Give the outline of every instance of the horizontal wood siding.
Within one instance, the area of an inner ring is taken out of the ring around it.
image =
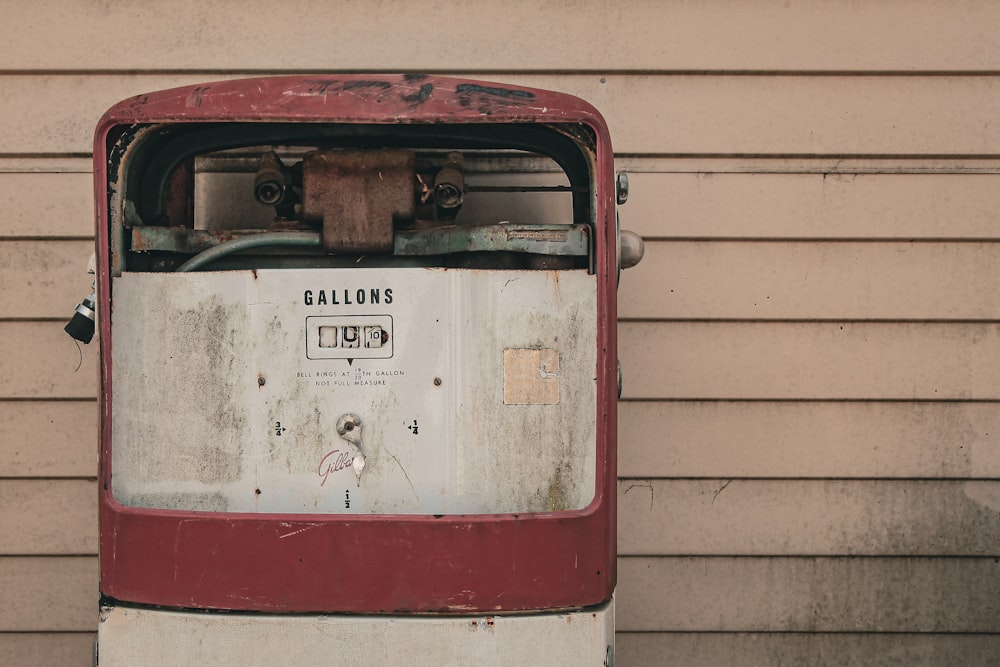
[[[0,284],[12,286],[0,292],[0,312],[16,312],[23,318],[35,319],[65,316],[66,311],[71,313],[82,297],[86,296],[95,276],[87,274],[87,263],[89,255],[94,251],[92,240],[54,241],[25,240],[21,241],[0,241]]]
[[[730,155],[945,156],[991,156],[1000,153],[1000,126],[994,125],[994,101],[1000,93],[1000,78],[992,76],[943,76],[893,75],[859,76],[638,74],[512,74],[499,77],[508,83],[571,93],[592,102],[608,120],[617,153],[647,155]],[[0,121],[7,130],[0,137],[0,154],[75,154],[91,152],[94,127],[104,111],[116,101],[148,91],[221,79],[243,78],[251,72],[203,74],[42,74],[0,75],[0,86],[8,96],[0,109]],[[475,74],[458,68],[445,73],[462,76]]]
[[[5,478],[34,477],[38,478],[97,477],[97,434],[98,412],[96,400],[54,401],[0,401],[0,430],[4,435],[5,446],[0,447],[0,467]]]
[[[903,240],[998,240],[1000,229],[995,223],[995,212],[1000,206],[1000,175],[996,163],[931,159],[909,161],[867,160],[827,160],[815,158],[808,160],[741,161],[736,159],[635,161],[636,169],[689,169],[697,173],[643,171],[630,174],[631,192],[629,202],[621,211],[623,224],[650,239],[690,239]],[[874,169],[904,173],[862,173]],[[752,167],[772,173],[746,173]],[[648,269],[641,264],[635,270]]]
[[[995,402],[819,401],[684,401],[626,401],[619,406],[619,475],[628,478],[877,478],[1000,479],[1000,410]]]
[[[286,13],[247,11],[243,3],[182,1],[145,6],[81,1],[13,7],[4,22],[0,154],[0,554],[0,616],[0,665],[88,664],[97,617],[96,509],[97,349],[77,346],[61,329],[88,287],[94,211],[90,159],[94,126],[108,105],[144,91],[257,74],[419,71],[464,75],[575,93],[601,109],[611,126],[618,168],[631,172],[631,198],[621,210],[622,225],[646,237],[646,260],[622,275],[619,316],[625,399],[620,408],[618,665],[988,665],[999,654],[1000,456],[1000,126],[995,119],[1000,91],[1000,5],[983,0],[792,3],[576,2],[417,5],[394,0],[344,4],[308,0]]]
[[[994,481],[884,480],[773,480],[728,478],[687,480],[667,479],[619,481],[619,552],[625,555],[681,555],[802,556],[825,555],[905,556],[909,555],[988,556],[1000,553],[1000,524],[995,517],[1000,508],[1000,488]]]
[[[623,557],[619,559],[617,628],[624,632],[798,632],[995,633],[1000,631],[1000,613],[994,603],[1000,587],[995,557],[747,557]],[[3,608],[0,617],[6,631],[89,631],[96,625],[97,558],[74,556],[0,556],[0,581],[9,595],[32,601],[28,606]]]
[[[621,555],[756,555],[987,556],[1000,553],[1000,526],[994,517],[1000,509],[1000,491],[994,481],[936,480],[772,480],[727,478],[723,479],[627,479],[619,481],[618,498],[621,509],[618,546]],[[0,555],[88,554],[96,552],[96,483],[90,480],[0,479]]]
[[[0,605],[0,626],[6,632],[88,632],[96,629],[98,605],[98,565],[96,556],[49,556],[45,557],[15,556],[0,556],[0,587],[6,600],[17,600],[18,604]]]
[[[938,558],[762,557],[756,558],[632,557],[619,560],[617,627],[624,631],[801,632],[994,633],[1000,631],[1000,609],[996,603],[1000,590],[1000,560],[993,558]]]
[[[1000,323],[768,322],[647,322],[623,324],[619,329],[621,357],[625,373],[623,396],[627,399],[766,399],[873,400],[896,399],[925,400],[997,400],[1000,396],[1000,365],[989,362],[1000,350]]]
[[[995,71],[1000,69],[1000,49],[992,29],[1000,19],[998,7],[985,0],[951,2],[892,0],[875,3],[837,2],[751,5],[737,2],[708,3],[624,1],[611,4],[561,0],[543,3],[518,1],[472,8],[461,3],[446,2],[432,10],[400,0],[337,4],[313,0],[297,3],[292,15],[245,11],[245,5],[235,0],[207,4],[192,0],[133,9],[130,5],[86,3],[32,7],[31,19],[11,20],[0,33],[8,45],[7,68],[19,70],[220,70],[248,68],[257,71],[396,71],[440,70],[460,66],[493,73],[534,70],[838,71]],[[429,46],[424,36],[448,35]]]
[[[8,667],[37,667],[41,665],[58,665],[62,667],[92,667],[91,655],[95,634],[91,632],[65,633],[47,632],[30,633],[0,632],[0,663]]]
[[[797,320],[966,320],[991,319],[1000,309],[1000,244],[993,242],[798,242],[677,241],[647,243],[645,260],[622,278],[621,318]]]
[[[620,325],[621,357],[625,372],[624,399],[883,400],[997,400],[1000,396],[1000,368],[983,362],[1000,347],[1000,323],[918,323],[826,322],[814,323],[722,322],[635,322]],[[9,398],[95,398],[96,352],[92,345],[81,352],[65,334],[60,321],[0,322],[0,371],[6,379],[2,396]]]
[[[1000,478],[1000,411],[994,403],[944,402],[755,402],[714,401],[626,402],[620,406],[619,439],[619,473],[626,478],[772,478],[953,479],[964,480]],[[64,401],[0,401],[0,428],[9,444],[0,450],[0,467],[7,477],[96,477],[97,403],[87,399]]]
[[[31,555],[60,554],[94,554],[97,548],[97,536],[94,530],[97,520],[97,482],[84,480],[44,479],[2,479],[0,483],[0,554]]]
[[[993,242],[826,242],[648,241],[645,261],[622,277],[620,316],[625,319],[740,319],[773,320],[798,319],[975,320],[990,319],[1000,306],[1000,244]],[[85,273],[93,245],[90,240],[33,240],[0,241],[0,282],[17,287],[0,293],[0,312],[17,312],[28,318],[60,317],[74,307],[93,279]]]
[[[773,160],[632,158],[624,156],[618,159],[619,167],[630,171],[631,192],[628,204],[621,209],[623,225],[649,239],[696,240],[704,239],[781,240],[998,240],[1000,236],[994,215],[1000,204],[1000,165],[981,160],[956,161],[943,159],[887,162],[876,160],[779,159]],[[0,157],[0,202],[4,207],[3,229],[5,238],[92,238],[94,224],[91,166],[88,158],[24,158]],[[852,173],[870,168],[915,170],[920,173]],[[745,173],[750,168],[773,170],[777,173]],[[642,263],[634,271],[647,269]]]
[[[78,346],[74,340],[68,337],[63,328],[76,304],[72,304],[64,321],[0,321],[0,377],[5,378],[0,388],[0,398],[35,399],[95,398],[97,393],[97,349],[93,342],[87,347]],[[82,292],[79,298],[86,296],[86,292]]]
[[[691,665],[710,665],[714,667],[745,667],[749,665],[807,665],[811,667],[848,667],[858,665],[869,667],[939,667],[943,665],[960,665],[964,667],[993,667],[1000,652],[1000,640],[994,635],[976,635],[893,633],[772,633],[627,632],[617,634],[616,664],[631,665],[657,665],[661,667],[687,667]]]

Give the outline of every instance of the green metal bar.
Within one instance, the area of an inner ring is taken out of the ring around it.
[[[400,256],[415,256],[436,255],[466,252],[492,252],[503,251],[560,256],[587,256],[589,252],[589,238],[587,225],[540,225],[501,223],[491,225],[469,226],[454,225],[420,230],[400,230],[395,233],[394,254]],[[219,248],[218,254],[210,255],[206,263],[225,255],[253,248],[290,245],[311,247],[319,245],[319,234],[312,232],[269,232],[262,230],[237,230],[217,231],[195,230],[177,227],[137,227],[132,228],[132,250],[140,252],[153,251],[165,251],[196,255]]]

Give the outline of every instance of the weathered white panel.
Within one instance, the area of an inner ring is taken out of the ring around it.
[[[775,402],[684,401],[678,402],[625,402],[619,405],[619,475],[623,477],[655,477],[876,478],[1000,478],[1000,405],[994,403],[908,402]]]
[[[62,330],[66,322],[0,321],[0,377],[4,378],[0,386],[0,398],[95,398],[97,391],[97,338],[88,346],[80,346]]]
[[[1000,243],[929,243],[755,242],[674,242],[647,242],[644,262],[622,274],[620,316],[627,318],[752,319],[863,319],[882,320],[959,319],[994,319],[1000,311]]]
[[[622,631],[801,632],[1000,632],[1000,609],[995,601],[1000,597],[1000,565],[995,558],[926,558],[688,557],[626,557],[619,560],[617,599],[617,628]]]
[[[985,556],[1000,552],[1000,481],[839,480],[766,480],[724,479],[681,480],[627,479],[619,481],[619,552],[624,555],[872,555]]]
[[[113,492],[120,501],[131,505],[224,511],[382,513],[465,513],[547,511],[584,508],[593,500],[596,458],[596,278],[584,272],[335,269],[177,274],[125,274],[114,283]],[[533,372],[557,400],[505,404],[505,388],[525,379],[505,376],[504,357],[507,350],[547,351]],[[319,325],[337,325],[339,315],[389,328],[383,348],[315,348]],[[348,413],[360,416],[364,469],[359,483],[353,465],[359,451],[336,433],[337,420]]]
[[[105,69],[219,69],[370,70],[374,63],[389,70],[418,71],[460,66],[476,70],[554,70],[572,68],[606,71],[631,69],[771,71],[943,71],[1000,69],[1000,51],[992,29],[1000,20],[996,4],[983,0],[951,2],[884,0],[880,2],[768,3],[715,2],[707,3],[625,1],[582,5],[571,2],[476,4],[441,2],[432,10],[400,0],[380,0],[360,5],[311,1],[296,3],[294,12],[246,11],[245,5],[233,0],[207,4],[189,0],[143,6],[139,13],[126,4],[97,4],[79,1],[48,6],[13,5],[2,35],[10,53],[7,69],[44,70]],[[428,50],[424,36],[447,35]],[[92,35],[106,35],[114,39],[92,39]]]
[[[0,431],[4,436],[0,443],[0,469],[6,477],[92,477],[97,475],[97,404],[92,401],[0,401]]]
[[[232,664],[267,667],[277,664],[310,665],[327,663],[373,665],[530,665],[605,666],[614,646],[614,601],[597,609],[571,613],[476,617],[460,616],[345,616],[261,615],[177,612],[119,607],[103,607],[99,629],[99,664],[106,667],[215,665]]]
[[[97,487],[95,482],[86,480],[22,480],[0,479],[0,554],[30,555],[37,554],[94,554],[97,549]]]
[[[621,209],[622,225],[648,237],[758,239],[996,239],[1000,233],[994,214],[1000,207],[1000,173],[933,173],[937,171],[972,169],[971,159],[949,167],[944,160],[896,161],[789,161],[775,166],[769,159],[716,161],[651,159],[643,162],[643,169],[688,171],[697,173],[630,173],[630,198]],[[850,170],[922,170],[929,173],[843,173]],[[778,171],[783,173],[714,173],[738,169],[745,171]],[[628,169],[630,160],[621,159],[619,169]],[[807,170],[817,173],[788,173]]]
[[[663,667],[745,667],[749,665],[800,665],[812,667],[846,667],[856,665],[871,667],[939,667],[943,665],[960,665],[964,667],[994,667],[1000,651],[1000,637],[993,635],[966,635],[894,633],[753,633],[635,633],[626,632],[616,634],[616,667],[641,667],[652,665]]]
[[[624,373],[624,398],[875,399],[1000,399],[1000,325],[991,323],[881,323],[861,322],[827,323],[677,322],[673,323],[629,323],[619,326],[619,343]]]
[[[478,78],[570,93],[589,101],[607,118],[616,152],[643,155],[737,155],[970,156],[991,156],[1000,153],[1000,127],[994,123],[994,101],[1000,92],[1000,76],[850,76],[696,75],[498,74]],[[0,83],[7,92],[6,102],[0,109],[0,122],[7,130],[0,138],[0,153],[90,153],[95,124],[107,108],[123,99],[154,90],[248,76],[229,73],[172,74],[0,75]],[[470,76],[469,72],[451,70],[457,76]]]
[[[60,631],[94,631],[98,618],[98,558],[91,556],[53,557],[22,557],[0,557],[0,589],[7,604],[0,605],[0,628],[7,632]]]

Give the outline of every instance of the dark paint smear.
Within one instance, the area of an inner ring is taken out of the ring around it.
[[[325,94],[330,87],[339,82],[336,80],[307,80],[306,82],[310,87],[308,88],[309,92],[316,92],[320,94]],[[318,85],[318,90],[313,89]]]
[[[409,81],[419,81],[427,78],[427,74],[412,73],[404,74],[404,80]]]
[[[194,88],[190,96],[188,97],[192,98],[194,106],[201,107],[203,103],[203,99],[205,94],[209,91],[211,87],[209,86],[201,87],[203,86],[199,86]]]
[[[533,99],[535,95],[529,91],[517,90],[495,87],[490,87],[467,83],[465,84],[459,84],[456,88],[456,92],[460,94],[468,94],[472,93],[479,94],[486,94],[498,97],[507,98]]]
[[[429,83],[422,85],[417,93],[402,97],[404,101],[416,104],[420,104],[426,101],[430,96],[433,90],[433,85]]]
[[[392,87],[391,83],[384,81],[365,80],[361,81],[354,81],[346,82],[343,86],[343,90],[353,90],[363,88],[372,88],[387,89]]]

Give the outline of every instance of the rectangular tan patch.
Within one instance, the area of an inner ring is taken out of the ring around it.
[[[555,349],[504,349],[504,404],[559,404],[559,355]]]

